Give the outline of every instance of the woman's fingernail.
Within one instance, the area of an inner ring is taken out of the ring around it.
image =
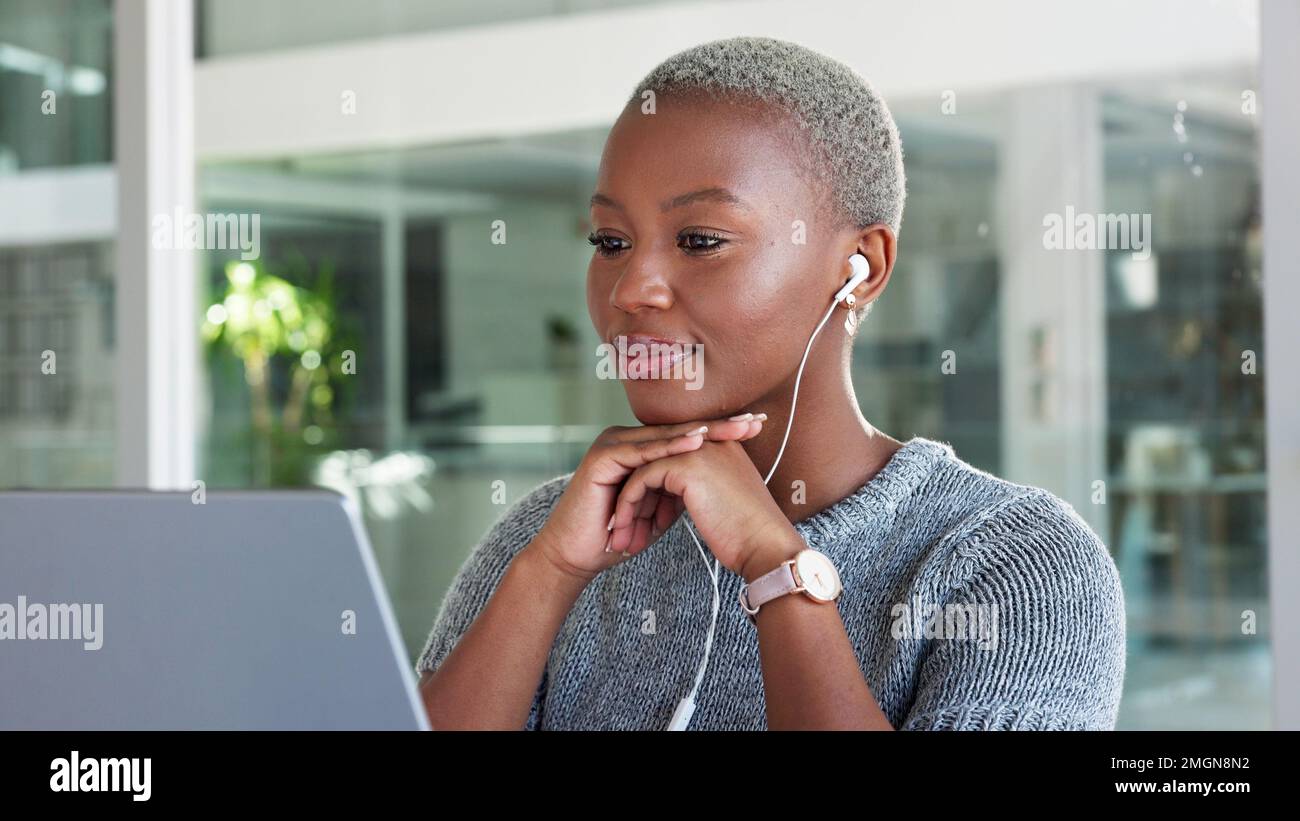
[[[604,547],[604,552],[611,552],[612,531],[607,537]]]
[[[611,518],[607,526],[607,531],[612,531],[616,517],[616,514],[611,516]]]
[[[622,560],[627,560],[625,559],[629,558],[629,553],[626,551],[622,551]]]
[[[690,436],[694,435],[698,435],[706,433],[710,429],[706,426],[701,426],[701,427],[686,434],[686,435]]]
[[[768,418],[766,413],[761,413],[753,417],[753,421],[763,421]]]
[[[729,421],[749,421],[753,419],[755,415],[752,413],[747,413],[735,416],[729,418]]]

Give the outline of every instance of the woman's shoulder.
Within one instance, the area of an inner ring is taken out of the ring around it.
[[[1050,573],[1087,567],[1118,579],[1117,571],[1107,548],[1099,535],[1071,504],[1051,491],[1038,487],[1020,485],[971,517],[963,526],[962,549],[968,554],[981,556],[987,563],[999,557],[1009,562],[1015,560],[1014,571],[1024,576],[1032,571]]]
[[[574,474],[572,471],[544,481],[526,492],[508,508],[502,518],[531,519],[540,516],[545,519],[567,487]]]
[[[1065,565],[1086,564],[1109,575],[1115,573],[1112,559],[1100,536],[1068,501],[1047,488],[1010,481],[973,465],[961,458],[948,443],[926,441],[926,447],[934,456],[927,476],[918,484],[908,507],[908,524],[930,532],[936,556],[950,556],[955,551],[962,559],[977,560],[986,567],[997,566],[1027,572],[1035,568],[1050,573]]]
[[[530,489],[512,503],[508,503],[479,539],[468,552],[451,584],[449,595],[458,596],[481,603],[496,587],[511,562],[538,534],[572,476],[572,473],[552,478]],[[507,488],[501,487],[497,492],[504,492]]]
[[[550,515],[556,503],[567,487],[574,473],[570,472],[549,479],[530,489],[505,509],[490,527],[483,541],[485,546],[491,546],[511,552],[516,552],[528,544],[537,534]]]
[[[951,524],[944,529],[923,565],[931,580],[938,581],[951,601],[987,603],[1000,613],[998,655],[979,658],[980,670],[996,669],[1025,693],[1015,698],[1045,701],[1060,715],[1083,715],[1076,722],[1084,728],[1113,727],[1124,677],[1127,627],[1124,594],[1118,569],[1102,539],[1068,500],[1045,488],[1012,482],[964,463],[953,456],[936,473],[936,485],[960,496]],[[1056,695],[1067,691],[1066,681],[1080,693],[1089,693],[1084,704],[1052,702]],[[1041,690],[1043,682],[1053,682],[1054,690]],[[1020,680],[1014,670],[1036,678]]]
[[[978,575],[999,577],[1001,583],[1032,588],[1055,587],[1070,579],[1076,592],[1110,600],[1123,599],[1119,575],[1109,551],[1099,535],[1070,502],[1046,488],[1009,481],[967,463],[947,447],[948,454],[933,477],[934,492],[945,494],[951,518],[943,530],[936,556],[947,562],[954,580]]]
[[[443,596],[432,628],[417,662],[416,669],[421,672],[435,670],[467,630],[498,586],[513,558],[535,538],[571,477],[571,473],[550,479],[531,489],[504,509],[464,560]],[[508,488],[499,485],[493,490],[504,493]]]

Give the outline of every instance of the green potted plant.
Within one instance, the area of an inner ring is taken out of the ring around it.
[[[310,473],[310,462],[334,436],[333,409],[339,380],[345,375],[347,361],[338,336],[331,268],[324,265],[311,288],[297,286],[268,272],[260,261],[234,261],[225,265],[227,288],[222,298],[207,307],[201,332],[211,353],[228,353],[240,361],[249,391],[253,481],[254,486],[306,484]]]

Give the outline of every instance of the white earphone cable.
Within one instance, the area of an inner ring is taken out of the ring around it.
[[[702,684],[707,668],[720,609],[719,560],[715,557],[710,569],[708,555],[697,536],[689,520],[689,515],[684,513],[683,518],[710,575],[713,591],[711,625],[707,636],[702,662],[689,693],[678,705],[667,730],[686,730],[695,709],[695,698]],[[782,457],[791,432],[802,374],[813,343],[838,305],[836,299],[810,337],[798,370],[794,387],[791,406],[783,439],[773,464],[764,480],[765,485],[769,483]]]
[[[769,483],[782,457],[791,432],[802,374],[812,346],[816,338],[834,311],[838,304],[834,301],[826,314],[811,335],[799,367],[793,392],[791,407],[784,436],[778,453],[764,481],[765,484]]]

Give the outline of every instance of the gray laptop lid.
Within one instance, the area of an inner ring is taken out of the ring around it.
[[[205,504],[195,504],[189,493],[109,492],[0,492],[0,729],[427,729],[410,668],[367,541],[352,504],[330,492],[209,492]]]

